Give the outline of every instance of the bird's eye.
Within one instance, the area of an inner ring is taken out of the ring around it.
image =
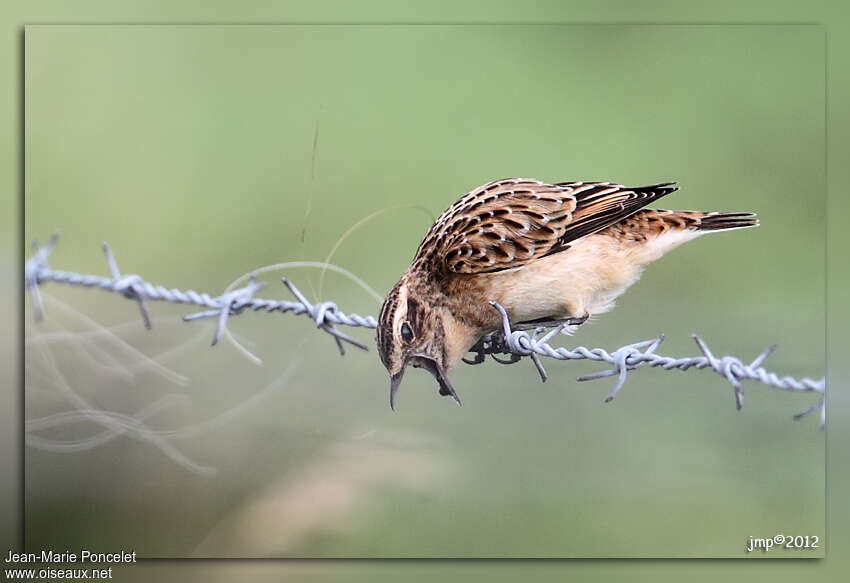
[[[401,327],[401,333],[402,339],[406,342],[411,342],[413,339],[413,332],[407,322],[404,322]]]

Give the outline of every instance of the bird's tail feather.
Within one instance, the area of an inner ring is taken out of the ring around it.
[[[737,229],[753,227],[760,225],[756,213],[744,212],[733,212],[729,213],[717,212],[711,212],[700,218],[695,230],[702,231],[713,231]]]

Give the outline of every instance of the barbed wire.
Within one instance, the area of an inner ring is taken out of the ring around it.
[[[504,308],[493,301],[491,306],[500,313],[503,329],[487,335],[469,350],[475,357],[463,360],[469,364],[481,364],[488,356],[502,364],[513,364],[527,357],[532,361],[544,383],[548,377],[540,357],[562,360],[589,360],[608,364],[612,368],[577,378],[582,382],[616,375],[616,384],[604,401],[609,403],[622,388],[629,372],[648,365],[666,370],[710,369],[732,384],[736,406],[740,410],[743,405],[743,380],[752,380],[772,388],[795,392],[812,392],[819,395],[818,401],[793,417],[799,419],[820,410],[820,426],[826,425],[825,379],[781,377],[761,366],[777,346],[770,346],[748,364],[733,356],[716,357],[699,335],[692,335],[702,355],[679,358],[664,356],[656,353],[665,336],[621,346],[612,352],[599,348],[576,347],[572,349],[552,346],[549,342],[563,330],[564,324],[550,329],[537,328],[530,332],[514,329]],[[25,263],[25,285],[32,302],[35,317],[38,321],[43,315],[40,286],[47,282],[98,289],[119,294],[137,303],[145,328],[152,328],[147,305],[148,300],[200,306],[206,310],[182,317],[186,321],[207,318],[218,318],[211,345],[215,345],[225,331],[228,318],[248,311],[309,316],[319,329],[333,337],[342,355],[346,343],[366,351],[367,346],[340,331],[337,326],[374,329],[378,326],[375,317],[344,313],[331,301],[312,303],[285,277],[280,279],[296,300],[277,300],[258,298],[254,295],[267,284],[251,277],[247,285],[216,296],[191,290],[184,291],[147,282],[139,275],[121,274],[114,255],[105,241],[102,246],[111,276],[89,275],[51,269],[47,258],[58,241],[58,235],[53,235],[44,247],[33,242],[33,254]]]

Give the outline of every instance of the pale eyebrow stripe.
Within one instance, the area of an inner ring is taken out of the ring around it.
[[[397,330],[399,326],[399,322],[403,312],[406,317],[407,308],[408,292],[406,286],[400,286],[397,305],[393,319],[393,331]]]

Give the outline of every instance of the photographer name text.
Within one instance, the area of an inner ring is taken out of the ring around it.
[[[137,562],[135,550],[131,552],[122,550],[110,553],[94,552],[83,549],[78,552],[65,551],[61,552],[53,550],[42,550],[38,553],[16,553],[9,551],[4,562],[17,564],[28,563],[59,563],[63,564],[82,563],[100,564],[105,563],[133,563]]]

